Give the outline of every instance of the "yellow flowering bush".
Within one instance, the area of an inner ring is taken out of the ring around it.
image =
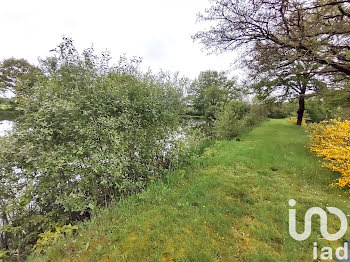
[[[350,120],[333,119],[328,121],[324,121],[317,124],[313,124],[309,126],[311,137],[309,147],[316,155],[325,159],[324,166],[334,171],[340,172],[342,176],[334,185],[341,187],[350,187]]]

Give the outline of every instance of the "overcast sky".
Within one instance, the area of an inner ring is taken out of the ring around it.
[[[209,6],[209,0],[138,0],[134,1],[106,0],[93,1],[67,0],[54,1],[42,0],[12,0],[0,2],[0,22],[1,26],[0,59],[11,57],[28,59],[31,63],[37,63],[37,57],[45,57],[49,54],[49,50],[57,46],[63,35],[73,38],[76,46],[79,50],[90,47],[93,42],[96,51],[109,50],[115,59],[125,52],[128,57],[139,56],[143,57],[143,65],[156,70],[160,68],[171,71],[178,71],[182,74],[192,78],[196,77],[200,71],[209,69],[218,70],[228,70],[235,57],[233,53],[227,53],[223,55],[208,55],[201,51],[200,43],[193,43],[191,37],[202,25],[196,23],[196,14]]]

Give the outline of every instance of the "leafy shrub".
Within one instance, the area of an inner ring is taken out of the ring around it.
[[[251,128],[261,121],[267,117],[268,113],[268,109],[265,105],[256,103],[250,105],[249,115],[248,113],[246,117],[245,118],[245,127],[247,128]]]
[[[293,112],[296,112],[296,104],[292,102],[286,102],[282,103],[275,103],[268,105],[268,116],[269,118],[278,119],[286,118],[290,116]]]
[[[97,57],[90,48],[80,54],[76,51],[70,39],[65,39],[54,56],[41,61],[42,76],[31,89],[31,94],[21,94],[16,97],[16,106],[22,113],[17,120],[11,136],[0,139],[0,217],[2,223],[0,237],[0,248],[10,249],[14,256],[23,256],[37,240],[39,234],[49,229],[53,224],[62,225],[88,218],[96,207],[109,205],[113,200],[141,190],[151,181],[160,177],[164,169],[168,167],[164,161],[164,151],[168,144],[168,139],[178,128],[181,107],[181,92],[166,74],[151,75],[151,73],[143,74],[137,69],[137,62],[121,60],[120,64],[114,67],[108,67],[108,56]]]
[[[70,225],[65,225],[61,227],[55,227],[54,230],[48,230],[43,233],[40,234],[36,244],[34,247],[34,254],[38,254],[42,253],[45,249],[49,247],[56,242],[58,238],[66,236],[72,236],[74,231],[78,229],[78,226],[69,224]]]
[[[206,138],[208,139],[203,139],[199,145],[197,149],[197,153],[198,155],[202,155],[205,151],[208,148],[215,144],[215,140],[214,139]]]
[[[3,260],[6,256],[7,252],[6,250],[0,250],[0,262],[1,262],[5,261]]]
[[[328,121],[324,121],[318,124],[314,124],[310,125],[311,138],[309,146],[311,151],[315,153],[316,155],[325,159],[324,166],[330,168],[331,170],[339,172],[342,176],[334,185],[341,187],[350,187],[350,120],[333,119]]]
[[[330,119],[335,117],[337,112],[336,111],[333,107],[328,106],[325,102],[318,98],[311,98],[307,100],[305,107],[305,111],[307,115],[307,120],[313,122],[319,122]]]
[[[8,105],[6,104],[0,104],[0,111],[4,110],[8,110],[12,108]]]
[[[232,101],[225,105],[222,111],[218,115],[218,119],[215,123],[215,129],[217,136],[222,138],[231,139],[237,136],[247,129],[251,128],[267,116],[267,110],[265,106],[257,104],[250,105],[244,102],[238,101]]]
[[[231,101],[225,105],[222,111],[218,114],[218,118],[215,124],[215,128],[217,136],[222,138],[231,139],[236,136],[240,133],[244,125],[244,118],[249,112],[249,105],[246,103],[238,101]]]
[[[174,137],[174,140],[169,140],[169,146],[165,152],[164,156],[169,162],[168,170],[175,170],[190,164],[192,163],[193,159],[197,157],[203,153],[205,147],[209,146],[208,143],[210,143],[208,139],[201,129],[198,129],[190,127],[182,127],[180,134],[181,138],[177,137]]]

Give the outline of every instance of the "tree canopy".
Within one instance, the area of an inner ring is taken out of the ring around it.
[[[208,50],[221,51],[229,51],[243,48],[242,63],[250,69],[251,77],[256,83],[257,90],[265,96],[278,94],[285,97],[295,97],[299,99],[298,124],[301,124],[303,115],[305,94],[309,91],[314,93],[325,87],[327,82],[334,81],[346,81],[350,75],[350,7],[348,1],[328,0],[303,1],[299,0],[266,0],[251,1],[241,0],[236,1],[226,0],[217,0],[212,2],[212,6],[199,16],[199,20],[203,22],[209,22],[210,26],[207,30],[198,32],[193,38],[200,41]]]
[[[220,72],[208,70],[209,71],[204,71],[199,74],[198,78],[193,81],[190,87],[189,94],[191,98],[194,107],[199,115],[205,115],[209,118],[215,118],[215,111],[226,103],[231,99],[237,96],[236,84],[234,80],[229,78],[225,72]]]
[[[3,60],[0,64],[0,91],[4,92],[6,91],[10,91],[16,94],[20,92],[25,92],[29,90],[25,90],[31,88],[34,84],[37,79],[38,75],[40,75],[40,70],[36,67],[31,64],[25,59],[20,59],[10,58]]]
[[[334,0],[321,0],[307,1],[295,0],[291,1],[287,0],[261,0],[255,1],[239,0],[235,1],[229,0],[215,0],[209,9],[199,16],[199,21],[209,21],[211,26],[208,30],[199,32],[194,36],[194,40],[199,40],[208,48],[220,51],[232,50],[244,45],[251,52],[260,48],[277,51],[276,55],[280,56],[283,51],[285,57],[283,66],[298,60],[308,63],[315,62],[323,66],[319,72],[338,72],[350,76],[350,48],[348,44],[350,39],[350,10],[348,1]],[[274,57],[274,53],[270,51],[271,59]]]

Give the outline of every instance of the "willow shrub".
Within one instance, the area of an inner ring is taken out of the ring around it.
[[[309,128],[311,133],[311,137],[309,146],[311,150],[318,156],[324,158],[325,162],[322,164],[326,167],[338,172],[342,175],[334,185],[344,188],[345,187],[350,187],[350,120],[333,119],[328,121],[324,121],[318,124],[311,124]]]
[[[168,139],[178,127],[181,104],[181,92],[160,76],[144,75],[134,70],[126,70],[126,65],[110,68],[102,67],[88,49],[81,57],[67,40],[60,48],[58,56],[49,58],[43,62],[42,75],[33,88],[30,94],[16,98],[17,108],[22,110],[11,135],[0,140],[0,250],[5,248],[12,257],[22,257],[36,241],[39,234],[51,228],[87,218],[96,207],[104,206],[123,196],[137,192],[146,186],[149,181],[157,179],[172,161],[164,153],[169,143]]]
[[[251,128],[261,121],[267,117],[268,112],[264,105],[256,104],[251,105],[245,102],[232,100],[233,101],[228,102],[218,114],[218,117],[214,124],[215,132],[218,137],[226,139],[231,139],[239,135],[245,131]]]

